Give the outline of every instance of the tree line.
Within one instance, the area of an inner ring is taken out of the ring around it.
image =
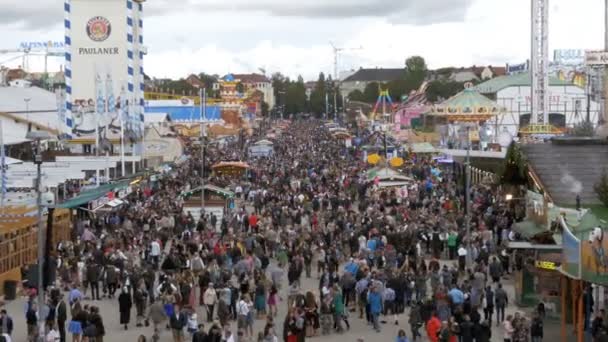
[[[292,79],[279,72],[272,74],[271,79],[275,97],[275,114],[282,112],[286,114],[311,113],[319,116],[327,111],[332,114],[335,110],[340,113],[343,109],[343,101],[358,101],[371,104],[375,103],[381,90],[387,89],[394,102],[399,102],[403,100],[414,90],[419,89],[423,82],[428,81],[426,92],[427,99],[431,102],[437,102],[451,97],[464,89],[464,82],[457,82],[449,79],[449,75],[452,69],[448,68],[436,70],[433,74],[435,79],[430,79],[432,72],[428,70],[425,59],[420,56],[412,56],[406,59],[402,74],[396,79],[385,83],[371,82],[367,84],[363,91],[357,90],[351,91],[344,100],[340,94],[340,82],[335,82],[330,75],[326,76],[322,71],[313,86],[308,88],[302,76]],[[165,92],[187,95],[197,95],[199,90],[184,79],[178,80],[155,80],[155,88],[160,89]],[[220,76],[201,73],[197,75],[205,86],[208,98],[219,98],[219,91],[213,91],[213,84],[219,81]],[[244,91],[244,85],[238,84],[237,91]]]

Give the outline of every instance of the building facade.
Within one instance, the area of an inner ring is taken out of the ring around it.
[[[263,93],[263,100],[268,104],[270,111],[276,104],[274,90],[272,83],[270,79],[263,75],[252,73],[254,74],[237,74],[233,75],[236,82],[242,83],[245,88],[245,92],[250,92],[252,93],[257,90]]]
[[[343,80],[340,84],[340,92],[343,97],[347,97],[352,91],[358,90],[363,92],[368,84],[375,82],[378,83],[385,83],[405,78],[405,68],[393,68],[385,69],[381,68],[369,69],[364,69],[362,68]]]

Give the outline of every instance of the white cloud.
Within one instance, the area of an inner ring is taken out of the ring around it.
[[[210,73],[224,74],[228,72],[255,72],[260,67],[265,67],[268,72],[280,71],[292,77],[302,74],[307,79],[316,79],[319,71],[333,74],[333,56],[329,40],[343,47],[364,47],[359,51],[345,51],[341,55],[340,69],[364,67],[402,67],[406,58],[414,54],[424,56],[430,67],[480,65],[520,62],[530,57],[530,0],[474,0],[470,6],[468,1],[394,1],[401,7],[391,12],[377,0],[327,1],[315,0],[299,3],[294,7],[293,2],[273,0],[252,3],[248,1],[190,0],[189,12],[182,11],[183,7],[166,0],[146,3],[145,42],[150,50],[144,65],[149,75],[159,77],[185,77],[188,73],[204,71]],[[603,2],[595,0],[550,0],[550,49],[561,48],[597,49],[603,47]],[[23,16],[22,20],[5,21],[0,27],[3,33],[3,48],[17,47],[22,40],[63,40],[61,0],[41,0],[40,8],[49,10],[49,3],[59,6],[58,17],[51,11],[40,25],[50,22],[57,24],[41,29],[32,23],[24,29],[21,23],[33,21],[40,12],[21,1],[9,0],[0,4],[0,11],[10,8],[10,13]],[[332,16],[316,13],[329,7],[341,9]],[[30,62],[31,67],[42,69],[42,59]],[[432,16],[425,15],[415,21],[411,16],[432,11]],[[50,68],[57,68],[61,61],[51,61]],[[35,12],[36,16],[27,17],[28,11]],[[22,64],[19,59],[10,65]],[[0,56],[0,62],[9,56]]]

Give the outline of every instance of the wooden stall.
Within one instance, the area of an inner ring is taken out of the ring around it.
[[[8,280],[18,281],[22,281],[21,272],[22,267],[37,263],[37,249],[38,245],[37,241],[38,223],[35,207],[16,206],[2,208],[0,215],[0,295],[4,295],[4,282]],[[69,209],[57,209],[51,211],[53,216],[52,243],[53,248],[61,241],[70,239],[72,226],[71,213]],[[42,219],[45,226],[48,222],[46,214]]]

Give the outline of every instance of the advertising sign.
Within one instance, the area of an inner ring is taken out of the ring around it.
[[[585,54],[585,64],[589,66],[599,66],[608,65],[608,52],[604,51],[586,51]]]
[[[65,46],[64,42],[52,41],[24,41],[19,44],[19,48],[21,49],[32,50],[41,49],[39,50],[46,49],[63,49]]]
[[[512,74],[516,74],[525,72],[529,70],[529,63],[527,60],[526,62],[518,64],[507,64],[507,74],[511,75]]]
[[[575,236],[572,233],[565,223],[563,216],[559,219],[563,229],[562,238],[562,251],[561,272],[571,277],[577,279],[581,277],[581,241]]]
[[[586,54],[584,50],[580,49],[555,49],[554,52],[554,62],[565,65],[582,64],[584,63]]]
[[[119,127],[119,109],[121,88],[126,86],[128,75],[127,42],[127,26],[125,0],[72,0],[71,7],[70,21],[72,78],[72,109],[74,120],[73,133],[79,136],[92,134],[98,125],[103,133],[105,127]]]

